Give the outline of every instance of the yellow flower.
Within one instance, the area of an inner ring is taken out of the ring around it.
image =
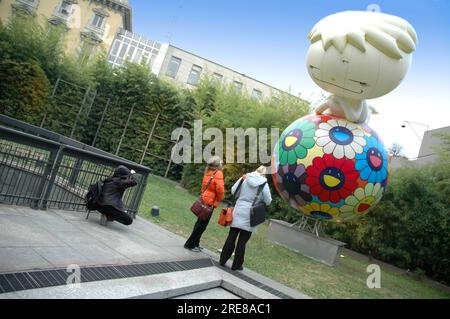
[[[312,217],[320,219],[336,219],[339,214],[339,208],[330,206],[329,204],[320,204],[316,202],[311,203],[307,205],[299,207],[304,213]]]

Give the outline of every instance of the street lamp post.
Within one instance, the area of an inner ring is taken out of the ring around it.
[[[416,122],[404,121],[403,120],[402,127],[403,128],[404,128],[408,125],[419,140],[422,141],[422,139],[416,131],[411,124],[423,126],[427,127],[426,128],[425,132],[429,130],[429,125],[421,123]]]

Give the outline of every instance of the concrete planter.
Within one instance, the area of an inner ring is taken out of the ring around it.
[[[300,253],[315,260],[330,266],[335,266],[341,253],[342,249],[346,244],[342,242],[328,238],[319,237],[309,232],[300,229],[286,222],[279,220],[271,219],[269,222],[268,239],[273,242]]]

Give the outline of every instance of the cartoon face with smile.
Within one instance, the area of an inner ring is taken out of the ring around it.
[[[367,152],[367,161],[369,165],[370,168],[375,171],[379,171],[382,168],[383,164],[383,160],[381,152],[376,148],[372,147]]]
[[[309,36],[311,44],[307,54],[307,69],[313,81],[323,89],[338,96],[357,100],[372,99],[385,95],[397,87],[405,76],[411,64],[411,54],[415,49],[417,38],[414,30],[408,22],[398,17],[390,15],[374,12],[347,11],[331,15],[323,19],[314,27]]]
[[[331,191],[340,189],[344,184],[345,182],[345,177],[343,172],[339,169],[335,167],[330,167],[325,170],[322,171],[319,178],[320,182],[324,188]]]
[[[375,201],[376,200],[374,196],[369,196],[360,201],[356,208],[355,209],[359,214],[368,210],[374,205]]]
[[[283,148],[286,150],[290,150],[295,149],[298,144],[299,144],[301,140],[303,135],[301,130],[299,129],[295,129],[288,133],[283,142]]]

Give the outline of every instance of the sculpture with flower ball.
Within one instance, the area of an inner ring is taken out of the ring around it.
[[[309,74],[315,83],[328,92],[332,93],[325,102],[316,108],[316,114],[300,118],[287,127],[280,137],[274,150],[272,160],[272,175],[275,186],[280,195],[303,214],[315,218],[339,222],[348,220],[365,214],[379,202],[387,185],[389,172],[388,153],[378,134],[367,125],[371,113],[376,113],[375,109],[367,104],[366,100],[382,96],[396,88],[405,76],[411,64],[411,55],[417,43],[417,36],[412,26],[406,21],[398,17],[377,12],[347,11],[328,16],[317,23],[309,35],[311,45],[307,54],[307,66]]]

